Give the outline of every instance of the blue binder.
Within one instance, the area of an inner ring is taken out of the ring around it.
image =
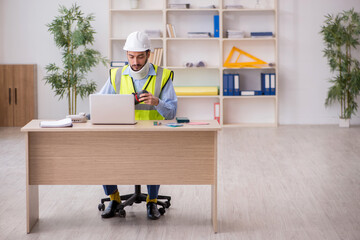
[[[233,96],[234,94],[234,74],[228,74],[228,86],[229,90],[228,92],[230,96]]]
[[[229,95],[228,93],[229,89],[228,84],[228,74],[223,74],[223,94],[224,96],[228,96]]]
[[[275,95],[276,85],[276,75],[275,73],[271,73],[270,76],[270,95]]]
[[[240,78],[239,74],[234,74],[234,94],[235,96],[239,96],[240,94],[240,89],[239,91],[240,85]]]
[[[270,95],[270,74],[266,73],[261,73],[261,90],[264,96],[265,95]]]
[[[214,36],[215,38],[219,38],[219,15],[214,15]]]
[[[261,87],[262,95],[265,95],[265,73],[261,73]]]

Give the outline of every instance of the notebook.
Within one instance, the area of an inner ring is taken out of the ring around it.
[[[135,124],[135,107],[134,96],[131,94],[128,95],[124,94],[90,94],[90,115],[92,124]]]

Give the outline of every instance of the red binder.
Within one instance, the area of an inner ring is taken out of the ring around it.
[[[218,121],[219,125],[220,123],[220,103],[214,103],[214,119]]]

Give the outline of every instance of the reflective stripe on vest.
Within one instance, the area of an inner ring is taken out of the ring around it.
[[[145,89],[153,95],[159,98],[161,93],[162,89],[169,79],[172,79],[173,75],[172,71],[153,65],[157,76],[150,76],[142,88]],[[119,68],[115,68],[110,70],[110,78],[112,85],[114,89],[117,94],[130,94],[135,93],[134,85],[132,79],[129,75],[123,75],[124,70],[129,66],[127,65],[122,68],[121,75],[119,71],[118,73]],[[135,120],[163,120],[164,118],[159,114],[154,106],[142,103],[135,105]]]

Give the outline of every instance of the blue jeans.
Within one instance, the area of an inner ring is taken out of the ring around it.
[[[150,199],[157,199],[160,186],[161,185],[147,185],[148,192],[149,198]],[[113,193],[117,190],[117,185],[103,185],[104,190],[106,195],[109,195]]]

